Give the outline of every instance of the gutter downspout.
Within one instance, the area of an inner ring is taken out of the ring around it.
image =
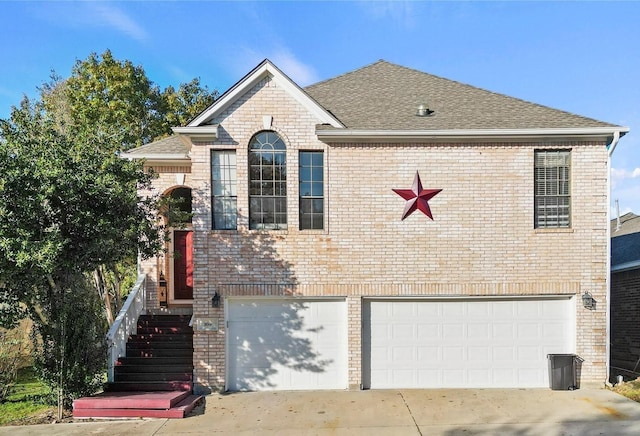
[[[605,385],[609,382],[610,374],[610,350],[611,330],[610,326],[611,322],[611,271],[611,209],[610,201],[611,193],[611,158],[620,138],[620,131],[614,131],[611,142],[608,146],[607,173],[607,211],[606,236],[607,240],[606,271],[606,344],[606,374]]]

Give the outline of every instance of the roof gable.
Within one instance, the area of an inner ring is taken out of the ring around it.
[[[177,133],[183,130],[188,133],[196,129],[187,129],[210,125],[217,115],[223,112],[247,92],[252,89],[255,85],[268,76],[287,92],[304,107],[318,118],[320,123],[329,125],[333,127],[339,128],[343,127],[341,123],[323,107],[315,101],[304,91],[270,61],[267,58],[227,91],[210,106],[191,122],[188,125],[186,129],[176,129]]]

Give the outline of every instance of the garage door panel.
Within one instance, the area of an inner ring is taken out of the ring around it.
[[[466,319],[472,319],[476,318],[479,319],[486,319],[491,316],[492,308],[489,303],[485,302],[477,302],[476,304],[469,306],[468,304],[467,308]]]
[[[423,305],[417,306],[417,311],[416,315],[421,318],[426,319],[440,318],[442,315],[442,305],[436,304],[430,305]]]
[[[364,386],[374,388],[487,387],[548,387],[547,353],[571,353],[575,349],[573,300],[566,298],[547,299],[495,300],[410,300],[396,301],[374,300],[366,301],[363,310],[364,342]]]
[[[489,323],[470,323],[467,325],[468,333],[467,337],[473,339],[488,339],[490,336],[489,332],[491,327]]]
[[[465,328],[464,324],[460,323],[454,323],[450,321],[443,325],[443,337],[449,340],[462,340],[465,336]]]
[[[228,361],[227,390],[289,390],[312,389],[343,389],[347,387],[347,335],[346,304],[345,300],[291,300],[275,298],[254,301],[241,299],[228,301],[227,310],[228,328],[227,357]]]
[[[515,336],[515,327],[512,323],[494,322],[492,325],[493,339],[501,339],[512,340]]]
[[[483,347],[475,347],[473,346],[468,348],[468,360],[476,363],[479,362],[489,362],[491,353],[490,347],[487,346]]]
[[[449,304],[441,303],[435,303],[441,305],[442,309],[442,314],[444,318],[459,317],[464,315],[464,306],[458,302],[454,302]]]
[[[436,347],[418,346],[418,359],[426,364],[430,362],[439,362],[441,359],[441,347]]]
[[[519,318],[522,319],[539,320],[541,313],[539,304],[531,304],[527,301],[519,301],[514,303],[516,306],[516,313]]]

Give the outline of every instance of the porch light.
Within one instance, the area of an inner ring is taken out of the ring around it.
[[[430,116],[434,111],[429,109],[427,104],[420,104],[417,109],[416,115],[422,117]]]
[[[584,307],[590,310],[594,310],[596,306],[596,301],[588,291],[584,291],[586,292],[582,295],[582,299],[583,305]]]
[[[220,300],[221,296],[220,295],[216,290],[212,299],[212,307],[217,308],[218,308],[220,304]]]

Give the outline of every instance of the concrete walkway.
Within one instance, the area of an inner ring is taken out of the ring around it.
[[[92,434],[150,436],[155,435],[256,434],[265,435],[510,435],[640,435],[640,404],[609,391],[598,389],[582,389],[575,391],[553,391],[545,389],[468,389],[464,390],[412,390],[277,392],[242,393],[207,396],[205,404],[196,408],[192,416],[176,420],[158,419],[118,421],[83,422],[17,427],[0,427],[0,435],[88,435]]]

